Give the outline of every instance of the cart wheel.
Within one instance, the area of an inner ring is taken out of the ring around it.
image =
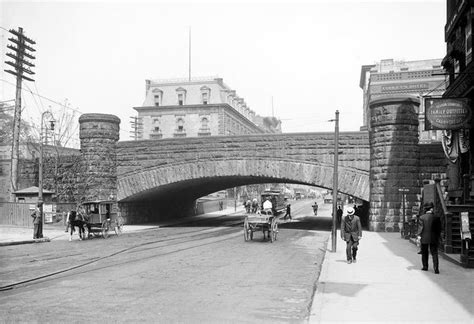
[[[122,234],[123,228],[123,222],[124,224],[123,218],[119,216],[120,217],[117,217],[115,221],[115,225],[114,230],[117,235],[117,236],[121,234]]]
[[[270,236],[272,244],[277,238],[278,228],[278,224],[276,219],[273,219],[271,225],[271,231]]]
[[[244,241],[248,241],[249,239],[249,229],[250,231],[249,227],[248,218],[247,216],[244,221]]]
[[[102,224],[102,225],[101,231],[103,238],[107,238],[109,235],[109,223],[106,219]]]
[[[249,233],[250,240],[253,240],[253,230],[250,230]]]

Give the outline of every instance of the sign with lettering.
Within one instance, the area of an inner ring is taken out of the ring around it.
[[[381,89],[382,92],[398,92],[402,91],[402,92],[418,90],[424,90],[429,89],[429,84],[427,83],[415,83],[411,84],[407,83],[409,84],[391,84],[382,86]]]
[[[425,106],[425,130],[453,130],[466,128],[470,128],[472,113],[470,105],[471,103],[469,99],[465,98],[455,98],[451,99],[437,98],[424,98]]]

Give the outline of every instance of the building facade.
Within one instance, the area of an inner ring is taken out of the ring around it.
[[[446,98],[464,98],[472,100],[469,106],[472,117],[474,94],[474,64],[472,54],[473,44],[472,35],[474,12],[474,1],[460,0],[447,0],[447,18],[445,27],[446,55],[442,62],[447,74],[448,85],[443,97]],[[453,146],[456,156],[451,153],[448,159],[452,162],[448,164],[449,190],[449,196],[454,200],[457,198],[462,201],[467,201],[474,198],[474,181],[473,177],[474,169],[474,156],[469,148],[464,150],[457,150]],[[470,128],[464,129],[452,130],[449,135],[451,142],[456,143],[456,139],[467,138],[468,142],[472,143],[473,139],[472,121]]]
[[[146,80],[146,94],[144,104],[140,107],[133,107],[138,112],[133,124],[133,135],[135,139],[159,139],[163,138],[232,135],[267,133],[281,133],[281,122],[277,118],[259,116],[249,108],[244,99],[238,96],[235,90],[233,90],[224,83],[222,78],[210,78],[184,80],[180,79],[170,80]]]
[[[360,87],[363,91],[363,125],[361,130],[367,130],[370,124],[369,116],[370,116],[369,106],[370,102],[383,97],[392,96],[401,96],[405,95],[419,97],[420,99],[427,96],[436,97],[441,97],[444,93],[446,84],[443,67],[441,66],[442,59],[435,59],[412,61],[396,61],[392,59],[385,59],[372,65],[363,65],[361,69],[360,83]],[[421,143],[439,142],[441,139],[441,131],[425,130],[425,112],[423,100],[422,99],[417,112],[419,117],[419,138]]]

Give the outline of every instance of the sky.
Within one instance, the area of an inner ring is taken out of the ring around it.
[[[107,113],[117,115],[121,120],[120,140],[130,140],[130,117],[137,114],[133,107],[141,106],[145,98],[145,79],[187,78],[189,71],[189,32],[191,28],[191,77],[219,76],[259,115],[281,118],[283,132],[307,132],[334,131],[334,123],[327,121],[334,118],[336,109],[340,112],[340,131],[357,131],[362,125],[362,91],[359,86],[361,66],[390,58],[407,61],[440,58],[445,56],[444,28],[446,21],[446,0],[407,1],[316,0],[310,1],[119,1],[0,1],[0,41],[2,61],[0,76],[0,102],[15,98],[15,77],[4,72],[9,33],[5,30],[22,28],[27,36],[35,41],[35,82],[24,81],[22,118],[39,123],[39,117],[45,109],[58,110],[64,105],[80,113]]]

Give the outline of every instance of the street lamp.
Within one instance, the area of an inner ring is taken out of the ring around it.
[[[408,229],[408,223],[406,219],[406,193],[410,192],[408,188],[399,188],[398,191],[402,193],[402,205],[403,211],[402,228],[401,233],[402,233],[401,237],[406,239],[410,237],[407,235]]]
[[[335,130],[334,157],[333,188],[333,210],[332,217],[333,215],[332,224],[332,252],[336,252],[337,234],[337,209],[338,187],[338,157],[339,149],[338,151],[339,139],[339,112],[340,111],[336,110],[335,115],[335,119],[328,120],[331,122],[334,121],[335,123]]]
[[[39,175],[38,196],[38,200],[40,213],[41,223],[39,233],[40,238],[43,237],[43,226],[44,222],[43,207],[43,128],[45,115],[49,115],[51,119],[50,119],[49,123],[50,129],[54,131],[54,119],[52,113],[48,110],[43,112],[41,116],[40,135],[40,145],[39,168]]]

